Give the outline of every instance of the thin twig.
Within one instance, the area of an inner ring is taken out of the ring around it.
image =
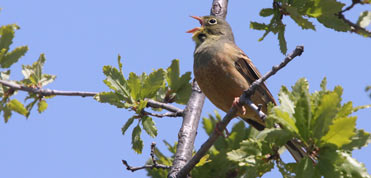
[[[170,104],[164,103],[150,99],[147,99],[147,106],[155,108],[161,108],[169,111],[175,113],[183,113],[183,110],[174,106]]]
[[[368,30],[352,22],[346,18],[345,17],[342,13],[338,13],[340,14],[337,14],[338,18],[342,19],[343,21],[351,27],[351,32],[354,32],[358,34],[364,33],[365,34],[369,37],[371,37],[371,31]]]
[[[188,163],[180,170],[176,177],[181,178],[186,176],[194,167],[207,152],[217,139],[220,135],[217,130],[224,130],[230,121],[236,116],[237,110],[234,106],[229,111],[224,117],[223,120],[215,126],[219,128],[214,129],[213,133],[209,137],[202,145],[201,147]],[[258,86],[271,76],[281,69],[294,58],[302,54],[303,50],[303,46],[297,46],[293,53],[287,56],[281,64],[273,67],[271,71],[270,71],[261,78],[253,83],[248,90],[245,91],[240,97],[240,102],[245,103],[253,109],[262,117],[266,117],[264,113],[258,109],[258,107],[254,104],[251,101],[247,96],[251,96],[254,92]]]
[[[335,15],[338,16],[339,19],[341,19],[347,24],[351,27],[351,32],[358,33],[356,34],[361,34],[361,33],[365,34],[369,37],[371,37],[371,31],[367,30],[367,29],[362,27],[357,24],[354,23],[346,18],[345,17],[343,13],[350,10],[351,9],[357,4],[359,4],[362,2],[359,0],[352,0],[352,4],[347,7]]]
[[[161,113],[152,113],[144,110],[141,112],[145,115],[148,115],[161,118],[164,117],[181,117],[183,114],[183,112],[176,112],[178,113],[172,112],[168,112],[160,114]]]
[[[152,165],[147,165],[136,167],[134,167],[130,166],[126,160],[122,160],[122,162],[126,167],[126,169],[133,172],[139,170],[148,168],[151,169],[156,168],[165,169],[169,169],[172,167],[170,166],[165,165],[161,164],[158,164],[155,158],[154,153],[156,143],[154,141],[151,145],[151,151],[150,153],[151,159],[153,163]]]
[[[55,90],[38,88],[34,88],[21,85],[12,81],[0,80],[0,84],[9,87],[14,90],[26,91],[27,92],[38,94],[44,96],[58,95],[61,96],[75,96],[88,97],[92,97],[99,93],[98,92],[94,92],[74,91],[67,91]],[[170,104],[159,102],[151,99],[147,99],[147,106],[155,108],[161,108],[169,111],[175,113],[179,114],[183,112],[183,110],[174,106]]]
[[[20,90],[42,95],[43,96],[59,95],[66,96],[76,96],[87,97],[87,96],[91,97],[97,95],[95,94],[99,94],[96,92],[92,92],[74,91],[65,91],[46,89],[38,88],[34,88],[21,85],[11,81],[0,80],[0,83],[5,86],[7,86],[15,90]]]

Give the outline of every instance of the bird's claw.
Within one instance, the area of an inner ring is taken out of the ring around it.
[[[246,114],[246,110],[245,106],[241,105],[239,102],[239,97],[235,97],[233,102],[232,105],[232,106],[242,110],[242,114],[245,115]]]

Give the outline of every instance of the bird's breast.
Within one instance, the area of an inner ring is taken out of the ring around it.
[[[239,73],[234,66],[234,62],[228,54],[220,49],[217,51],[211,51],[207,50],[195,51],[194,58],[194,74],[197,81],[201,89],[213,104],[224,111],[228,111],[230,108],[235,97],[237,97],[241,95],[243,91],[249,87],[248,83],[244,79]]]

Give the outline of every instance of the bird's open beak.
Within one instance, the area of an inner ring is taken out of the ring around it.
[[[200,30],[201,28],[202,26],[203,28],[204,23],[203,25],[203,21],[201,17],[197,16],[189,16],[191,17],[197,20],[198,20],[201,25],[201,27],[197,27],[193,29],[186,31],[186,33],[194,33]]]

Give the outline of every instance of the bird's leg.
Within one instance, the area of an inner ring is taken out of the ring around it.
[[[235,107],[242,110],[242,114],[245,115],[246,114],[246,110],[245,106],[241,105],[239,102],[239,97],[235,97],[233,103],[232,102],[232,107]]]

